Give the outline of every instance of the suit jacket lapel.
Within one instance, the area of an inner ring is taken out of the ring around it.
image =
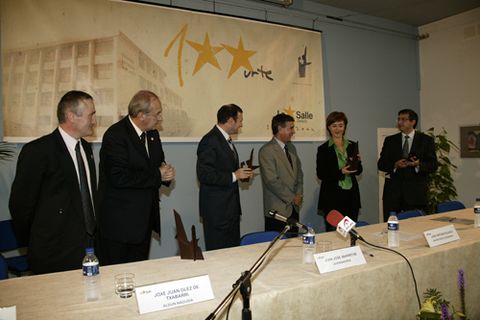
[[[402,140],[403,142],[403,135],[401,131],[400,133],[396,134],[395,139],[395,150],[397,154],[401,155],[403,153],[402,148],[403,150]]]
[[[280,160],[288,172],[289,174],[293,176],[294,172],[293,168],[292,167],[289,162],[284,150],[281,147],[275,139],[276,138],[272,138],[271,143],[274,144],[274,149],[277,155],[277,158],[280,159]],[[291,153],[292,161],[292,163],[295,167],[295,162],[293,159],[292,155]]]
[[[421,143],[420,138],[421,140],[421,138],[418,132],[415,132],[411,147],[410,149],[410,153],[414,155],[415,155],[419,154],[417,152],[418,147]]]
[[[219,130],[215,125],[213,129],[215,133],[215,134],[219,141],[219,143],[224,151],[228,154],[232,161],[235,165],[235,167],[238,167],[238,161],[236,161],[234,151],[230,148],[229,144],[225,138],[220,130]]]
[[[79,196],[74,198],[80,202],[80,190],[77,172],[72,158],[58,129],[56,129],[53,133],[55,137],[56,143],[55,142],[56,148],[55,153],[57,154],[56,158],[57,158],[63,168],[63,172],[68,182],[69,183],[65,184],[71,186],[73,193],[74,194]]]
[[[139,152],[141,154],[145,157],[146,160],[148,160],[148,154],[146,150],[145,146],[141,141],[130,121],[127,114],[127,116],[125,116],[123,120],[125,125],[127,134],[130,140],[135,147]],[[146,139],[148,138],[147,136]]]

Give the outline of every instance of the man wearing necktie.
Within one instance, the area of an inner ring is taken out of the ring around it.
[[[17,238],[21,244],[28,244],[28,262],[33,273],[37,274],[79,269],[85,254],[85,247],[95,247],[97,205],[96,171],[91,146],[83,137],[92,136],[96,122],[93,98],[87,93],[80,91],[69,91],[61,99],[57,107],[58,128],[49,134],[26,144],[22,149],[18,159],[15,179],[12,185],[9,206]]]
[[[262,147],[259,152],[259,162],[262,180],[264,207],[265,230],[279,231],[283,230],[285,223],[275,220],[268,215],[269,210],[275,210],[284,216],[291,217],[298,221],[300,209],[303,199],[303,173],[300,160],[297,154],[296,149],[291,142],[291,140],[295,132],[294,127],[294,118],[287,114],[281,113],[273,117],[271,125],[273,134],[273,138]],[[290,230],[291,235],[296,236],[297,229],[296,227]]]
[[[238,181],[252,177],[254,172],[248,168],[239,168],[238,154],[229,135],[236,134],[243,124],[243,110],[235,104],[221,106],[217,113],[217,123],[201,140],[197,149],[197,177],[200,183],[199,204],[200,214],[203,224],[206,250],[211,250],[238,246],[240,238],[240,220],[241,212]]]
[[[397,213],[402,211],[415,210],[423,210],[427,203],[427,182],[428,174],[436,171],[437,167],[437,160],[433,138],[420,132],[415,130],[418,122],[418,116],[412,109],[404,109],[398,112],[397,126],[401,132],[394,135],[386,137],[382,149],[380,157],[377,164],[378,169],[385,172],[386,176],[383,194],[383,207],[384,221],[388,221],[389,213],[393,211]]]
[[[153,231],[160,235],[159,189],[162,185],[167,185],[175,178],[175,169],[170,165],[165,163],[165,157],[157,126],[162,119],[162,108],[160,100],[157,95],[149,91],[139,91],[133,97],[128,106],[128,115],[110,127],[104,134],[100,154],[100,172],[99,191],[101,202],[99,218],[101,250],[104,264],[116,264],[148,259],[149,250]]]

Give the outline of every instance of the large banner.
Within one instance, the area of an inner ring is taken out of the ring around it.
[[[321,38],[321,33],[243,19],[150,5],[102,0],[2,0],[0,12],[3,89],[4,136],[6,141],[25,141],[52,131],[57,126],[56,105],[65,92],[74,89],[86,91],[94,97],[97,113],[97,126],[95,140],[99,140],[109,126],[127,114],[129,100],[139,89],[148,89],[159,95],[163,108],[163,121],[160,128],[163,139],[167,141],[196,141],[216,123],[216,112],[222,104],[235,103],[244,110],[244,125],[238,136],[238,140],[265,140],[272,136],[270,125],[271,117],[280,112],[288,113],[296,119],[296,140],[325,140],[325,126]]]

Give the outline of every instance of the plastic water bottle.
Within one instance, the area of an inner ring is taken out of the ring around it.
[[[302,239],[303,237],[303,263],[307,264],[311,264],[315,261],[313,256],[316,252],[315,233],[313,229],[310,224],[307,224],[307,233],[303,234]]]
[[[388,230],[388,247],[399,247],[399,222],[395,212],[390,212],[390,216],[387,222]]]
[[[480,228],[480,198],[476,198],[476,200],[474,206],[474,216],[475,214],[474,221],[474,227],[476,228]]]
[[[84,278],[85,288],[85,297],[87,301],[94,301],[100,299],[101,287],[99,271],[99,259],[95,256],[93,248],[86,248],[85,251],[86,254],[82,262],[82,270]]]

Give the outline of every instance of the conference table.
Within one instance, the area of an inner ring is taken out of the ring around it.
[[[0,307],[16,306],[17,319],[181,319],[205,319],[231,290],[233,284],[243,271],[248,270],[267,247],[268,243],[204,252],[205,260],[182,260],[178,256],[132,263],[101,267],[100,298],[96,301],[86,301],[83,276],[80,270],[0,280]],[[411,273],[404,259],[395,254],[357,242],[366,260],[366,264],[321,274],[315,264],[302,264],[302,239],[294,238],[279,241],[261,268],[253,277],[250,307],[254,319],[414,319],[419,309]],[[398,251],[407,257],[413,267],[420,296],[428,288],[436,288],[459,310],[461,305],[457,283],[458,268],[464,270],[466,286],[466,304],[467,316],[471,319],[480,319],[480,228],[473,228],[473,209],[461,210],[409,219],[400,221],[401,241]],[[135,296],[124,300],[114,293],[114,275],[124,272],[134,273],[137,286],[153,284],[208,274],[215,299],[170,309],[140,315]],[[422,232],[451,224],[454,226],[461,240],[429,248]],[[368,241],[377,245],[386,246],[386,223],[357,228],[358,232]],[[333,250],[350,247],[350,239],[333,232],[316,234],[316,241],[331,240]],[[242,299],[238,293],[230,309],[229,319],[241,319]],[[218,315],[217,319],[226,319],[226,311]]]

